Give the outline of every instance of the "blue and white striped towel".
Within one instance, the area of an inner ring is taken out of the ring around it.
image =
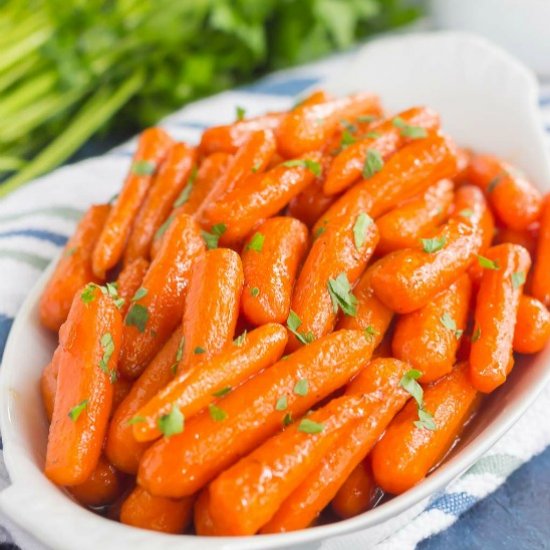
[[[61,168],[9,196],[0,203],[0,356],[13,320],[26,295],[50,260],[64,244],[84,210],[93,202],[106,201],[118,190],[129,164],[134,145],[131,141],[103,156]],[[446,528],[475,503],[497,489],[514,470],[550,445],[550,423],[546,420],[550,409],[550,386],[510,432],[468,471],[431,500],[423,512],[403,528],[378,544],[377,548],[385,550],[412,550],[418,542]],[[293,104],[297,94],[332,75],[342,60],[342,55],[324,61],[274,75],[245,88],[223,93],[190,105],[166,119],[162,125],[176,138],[195,143],[206,126],[233,121],[236,105],[245,106],[249,116],[271,110],[285,109]],[[7,518],[0,516],[0,542],[17,543],[25,550],[43,548],[39,543],[13,525]],[[322,550],[366,549],[365,537],[359,532],[323,542]],[[550,135],[550,85],[543,89],[540,105],[543,122]],[[10,483],[0,453],[0,490]]]

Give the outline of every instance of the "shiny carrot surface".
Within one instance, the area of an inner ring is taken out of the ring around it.
[[[354,517],[372,508],[375,503],[380,492],[377,487],[372,473],[372,469],[368,460],[363,460],[352,472],[337,492],[331,504],[332,509],[337,516],[343,519]]]
[[[550,313],[546,307],[537,299],[526,295],[521,295],[519,301],[516,325],[514,331],[513,346],[513,350],[520,353],[536,353],[542,350],[546,345],[550,339]]]
[[[548,308],[550,308],[550,208],[550,194],[545,199],[540,222],[540,227],[537,245],[533,272],[532,289],[533,296],[541,301]]]

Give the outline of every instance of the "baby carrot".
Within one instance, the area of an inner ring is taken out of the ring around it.
[[[362,176],[368,157],[369,151],[376,151],[381,158],[386,159],[411,140],[426,137],[429,131],[436,130],[439,126],[439,115],[432,110],[422,107],[415,107],[402,112],[378,125],[366,137],[351,144],[336,156],[328,172],[323,188],[325,194],[330,195],[342,192]]]
[[[383,490],[392,494],[400,494],[421,481],[436,464],[440,462],[451,447],[472,413],[477,401],[478,393],[469,381],[467,362],[456,366],[452,372],[426,388],[423,394],[424,409],[432,414],[436,429],[432,430],[417,424],[418,416],[417,403],[411,399],[400,413],[391,422],[384,435],[374,448],[371,455],[371,464],[376,482]]]
[[[474,335],[472,339],[470,358],[470,375],[472,383],[480,392],[489,393],[505,382],[507,376],[513,365],[512,346],[519,302],[526,276],[531,264],[528,252],[519,245],[504,244],[493,247],[487,251],[485,261],[487,267],[484,271],[478,292],[474,318]]]
[[[173,379],[177,365],[181,357],[182,342],[181,331],[178,326],[170,338],[136,381],[128,394],[114,412],[107,434],[105,452],[110,462],[123,472],[133,474],[137,473],[140,458],[148,447],[147,443],[137,442],[133,435],[132,419],[136,416],[138,410]]]
[[[516,230],[506,227],[498,227],[496,231],[494,243],[499,244],[510,243],[519,245],[526,249],[530,253],[531,258],[535,258],[536,254],[538,224],[534,224],[527,229],[521,230]]]
[[[182,335],[185,343],[177,372],[187,371],[198,363],[204,363],[223,350],[233,339],[239,313],[239,306],[243,285],[243,269],[240,256],[232,250],[220,248],[208,251],[195,261],[184,308]]]
[[[277,361],[283,353],[287,340],[286,330],[280,325],[272,323],[260,327],[243,336],[242,339],[208,361],[193,369],[187,370],[180,374],[148,401],[136,414],[137,421],[132,428],[137,441],[149,441],[162,435],[160,419],[169,414],[173,408],[177,408],[182,417],[188,419],[213,402],[218,394],[225,395],[255,374]],[[183,431],[183,422],[180,427]]]
[[[314,227],[314,233],[327,226],[342,215],[350,216],[357,215],[360,211],[367,212],[372,218],[377,218],[401,202],[422,192],[442,179],[454,177],[457,167],[456,146],[448,137],[437,134],[433,134],[423,139],[416,140],[399,150],[383,164],[373,160],[369,165],[365,175],[370,176],[347,191],[327,210]]]
[[[322,190],[323,183],[322,179],[316,179],[313,183],[308,186],[299,194],[291,200],[288,206],[288,214],[293,217],[301,221],[309,227],[312,227],[315,223],[335,201],[338,197],[325,195]]]
[[[132,303],[131,300],[140,287],[144,277],[149,267],[149,261],[140,257],[125,265],[125,266],[120,273],[117,280],[117,289],[119,297],[122,298],[123,302],[120,308],[121,313],[124,317]]]
[[[67,243],[60,259],[40,299],[39,310],[41,323],[48,328],[57,332],[67,317],[75,294],[84,285],[90,282],[103,282],[103,279],[95,276],[92,270],[92,253],[110,211],[110,205],[94,205],[90,207],[79,223],[73,235]]]
[[[376,263],[368,268],[354,288],[353,292],[357,300],[356,312],[356,316],[342,316],[337,325],[337,329],[353,329],[363,331],[368,337],[372,337],[376,350],[383,339],[393,317],[393,312],[384,305],[376,296],[373,291],[371,281],[374,270],[376,270],[379,263]]]
[[[420,249],[405,249],[393,252],[382,259],[372,278],[372,286],[377,296],[386,306],[399,313],[410,313],[426,305],[439,293],[459,278],[468,268],[479,251],[482,243],[481,231],[478,226],[474,226],[458,217],[449,220],[434,238],[422,240]]]
[[[120,494],[122,490],[122,484],[118,473],[114,467],[101,455],[95,468],[89,477],[83,483],[70,487],[69,491],[78,502],[87,506],[104,506],[113,502]]]
[[[120,519],[121,523],[144,529],[174,534],[182,534],[191,522],[194,498],[190,497],[175,499],[153,496],[141,487],[136,486],[123,503],[120,512]]]
[[[93,270],[96,276],[101,279],[105,277],[107,271],[117,264],[122,255],[135,218],[148,192],[155,172],[165,157],[174,142],[163,129],[157,128],[151,128],[144,131],[140,136],[137,150],[134,156],[130,170],[120,193],[111,210],[94,249],[92,259]]]
[[[379,115],[381,110],[378,98],[371,94],[362,93],[347,97],[328,101],[318,104],[302,104],[286,114],[276,131],[278,151],[286,158],[297,157],[311,151],[320,149],[327,140],[333,133],[342,119],[353,119],[360,115]]]
[[[397,412],[403,407],[409,395],[399,384],[410,366],[396,359],[378,359],[370,362],[346,390],[346,395],[364,395],[366,400],[362,419],[356,421],[342,431],[340,437],[317,466],[288,497],[281,505],[270,521],[262,527],[261,533],[273,533],[297,530],[308,527],[329,503],[357,465],[363,460]]]
[[[59,372],[54,409],[48,439],[45,472],[49,479],[60,485],[76,485],[85,481],[91,474],[98,462],[112,404],[112,382],[115,376],[122,335],[121,316],[111,297],[96,285],[88,285],[76,294],[66,322],[60,330]]]
[[[542,350],[546,345],[550,338],[550,313],[544,305],[538,300],[529,296],[523,295],[520,297],[517,317],[517,321],[514,332],[513,347],[514,351],[521,353],[536,353]]]
[[[112,415],[115,411],[129,393],[133,385],[133,381],[126,379],[119,375],[116,380],[113,384],[113,399],[111,413]]]
[[[124,335],[119,367],[123,375],[132,379],[138,376],[161,348],[182,318],[185,300],[193,263],[204,250],[204,243],[198,226],[190,216],[182,214],[176,217],[168,229],[161,249],[151,264],[143,280],[142,286],[132,299],[132,304],[125,317],[124,324]]]
[[[276,214],[287,205],[289,201],[315,180],[315,176],[320,175],[320,153],[313,152],[301,158],[285,162],[265,173],[251,174],[243,180],[231,191],[227,192],[219,199],[209,203],[205,208],[201,221],[204,226],[210,227],[223,224],[224,231],[220,238],[220,242],[224,244],[234,242],[246,237],[260,219],[270,217]]]
[[[214,153],[203,160],[197,172],[196,177],[193,182],[193,174],[188,178],[187,183],[180,195],[174,203],[174,208],[170,214],[156,232],[151,245],[150,255],[153,259],[157,254],[168,227],[173,219],[182,213],[193,215],[197,212],[203,202],[226,169],[231,158],[227,153]]]
[[[61,352],[61,348],[57,348],[53,355],[51,362],[43,369],[40,381],[41,394],[44,407],[48,421],[51,421],[53,415],[59,367],[59,357]]]
[[[274,217],[260,224],[246,242],[242,254],[244,277],[244,287],[241,303],[242,312],[249,321],[256,325],[272,322],[285,323],[289,314],[291,297],[298,269],[306,252],[308,244],[308,229],[304,224],[290,217]]]
[[[283,423],[303,414],[314,404],[347,382],[368,361],[374,345],[357,331],[337,331],[300,349],[257,375],[245,384],[220,399],[216,407],[199,414],[188,422],[183,433],[159,440],[146,453],[142,459],[138,478],[141,485],[154,494],[176,497],[193,494],[230,465],[256,447],[282,427]]]
[[[410,363],[412,367],[422,372],[421,382],[431,382],[450,372],[454,364],[459,342],[466,326],[471,294],[471,283],[468,274],[462,274],[449,288],[442,291],[438,294],[427,304],[419,310],[400,316],[396,324],[392,344],[393,354],[397,358]]]
[[[196,533],[201,536],[217,536],[222,534],[217,532],[216,527],[211,515],[210,508],[210,500],[208,488],[206,488],[200,492],[194,507],[194,525]]]
[[[347,316],[356,316],[356,298],[352,293],[351,288],[363,271],[375,248],[378,241],[378,231],[371,218],[363,212],[353,218],[342,217],[338,220],[315,240],[306,259],[297,281],[292,298],[291,307],[299,327],[299,335],[292,334],[289,339],[289,349],[294,350],[306,339],[318,338],[333,331],[338,309],[342,309]]]
[[[533,273],[532,286],[531,290],[534,297],[541,301],[548,308],[550,308],[550,208],[550,194],[545,199],[542,213],[535,260]]]
[[[453,199],[453,185],[450,180],[444,179],[429,188],[420,196],[405,202],[376,220],[380,235],[380,240],[376,250],[377,254],[384,255],[390,252],[404,248],[415,247],[421,238],[429,236],[442,223],[447,219]]]
[[[505,225],[514,229],[525,229],[532,223],[538,219],[540,214],[543,200],[541,194],[523,174],[516,168],[490,155],[472,155],[467,173],[468,180],[482,189],[486,195],[497,216]]]
[[[358,464],[340,488],[333,499],[331,505],[332,509],[336,515],[342,519],[346,519],[354,517],[371,509],[381,494],[375,483],[369,460],[365,459]]]
[[[175,201],[187,183],[197,160],[197,154],[196,149],[184,143],[176,143],[169,151],[157,174],[147,195],[144,200],[133,224],[124,254],[124,261],[126,265],[139,257],[147,258],[154,235],[169,214]]]

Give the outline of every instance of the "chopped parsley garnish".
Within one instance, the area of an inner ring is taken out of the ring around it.
[[[482,268],[492,270],[499,270],[500,268],[497,262],[490,260],[490,259],[480,255],[477,256],[479,264]]]
[[[256,232],[252,237],[249,242],[246,246],[246,250],[253,250],[257,252],[261,252],[263,248],[265,237],[262,233],[258,232]]]
[[[342,133],[339,152],[343,150],[349,146],[357,141],[356,139],[348,129],[345,129]]]
[[[314,234],[314,239],[316,239],[326,232],[327,228],[326,227],[326,223],[325,225],[321,225],[321,226],[317,228]]]
[[[226,395],[232,391],[232,387],[231,386],[227,386],[223,388],[214,392],[211,394],[215,397],[222,397]]]
[[[294,311],[291,309],[289,315],[287,319],[287,327],[291,332],[298,340],[300,342],[305,345],[311,343],[315,338],[312,332],[302,333],[298,332],[298,328],[302,325],[302,321]]]
[[[244,119],[246,113],[246,109],[240,106],[236,106],[236,117],[237,121],[240,121]]]
[[[478,326],[474,331],[471,338],[471,342],[474,343],[478,341],[480,339],[481,335],[481,330]]]
[[[407,371],[400,381],[399,385],[413,397],[417,404],[418,414],[418,420],[414,422],[414,425],[419,428],[424,428],[430,430],[435,430],[436,426],[432,415],[424,409],[423,393],[423,389],[417,381],[422,375],[421,371],[414,369]]]
[[[464,209],[459,212],[459,215],[468,219],[469,219],[474,215],[474,211],[471,209]]]
[[[178,345],[178,347],[175,356],[175,362],[172,364],[171,369],[172,373],[175,374],[177,373],[177,369],[180,362],[183,356],[184,349],[185,343],[185,337],[182,337]]]
[[[364,330],[364,334],[366,339],[370,341],[379,335],[379,331],[376,330],[372,325],[368,325]]]
[[[526,278],[525,273],[522,271],[518,271],[520,272],[516,272],[511,275],[511,279],[513,287],[516,289],[520,288],[525,282]]]
[[[207,248],[210,249],[214,249],[218,247],[219,238],[224,234],[227,228],[224,223],[220,223],[215,225],[211,227],[211,232],[201,231],[202,236]]]
[[[117,376],[116,369],[110,370],[108,364],[115,349],[114,341],[111,334],[108,332],[103,334],[100,340],[101,345],[103,350],[103,354],[99,364],[100,369],[106,374],[110,377],[110,382],[112,383],[116,382]]]
[[[139,300],[147,295],[148,291],[146,288],[142,287],[140,287],[136,292],[130,301],[135,302]]]
[[[259,291],[260,292],[258,287],[253,287],[252,289],[251,287],[250,293],[253,297],[257,297],[259,295]]]
[[[177,405],[173,402],[170,412],[158,418],[157,425],[162,434],[166,437],[169,437],[183,432],[185,419],[183,414]]]
[[[233,343],[238,347],[241,347],[244,343],[246,339],[247,335],[247,330],[245,330],[236,338],[235,338]]]
[[[71,408],[68,414],[69,418],[74,422],[76,422],[82,413],[87,407],[88,403],[88,399],[83,400],[83,401]]]
[[[287,400],[287,396],[285,395],[278,399],[276,403],[275,408],[277,411],[282,411],[286,410],[288,405]]]
[[[381,137],[381,134],[377,132],[373,131],[372,131],[365,134],[365,137],[371,139],[376,139]]]
[[[501,173],[491,180],[487,187],[487,193],[492,193],[498,184],[500,184],[502,180],[506,177],[506,173]]]
[[[374,175],[382,170],[384,163],[382,157],[378,151],[374,149],[368,149],[366,155],[363,167],[362,175],[366,179],[370,178]]]
[[[345,119],[341,119],[340,123],[344,128],[346,130],[349,132],[354,133],[358,131],[358,127],[356,125]]]
[[[284,427],[285,427],[289,425],[293,422],[292,416],[293,415],[289,412],[285,414],[285,415],[282,422]]]
[[[83,290],[81,294],[81,299],[84,304],[88,304],[92,302],[94,300],[95,296],[95,290],[98,286],[93,283],[89,283]]]
[[[321,165],[319,162],[309,159],[294,159],[283,162],[282,165],[288,167],[302,167],[307,169],[313,173],[317,177],[321,176],[322,170]]]
[[[356,249],[359,250],[363,247],[367,239],[367,229],[373,222],[372,218],[363,212],[358,215],[358,216],[353,227],[354,241]]]
[[[115,282],[109,282],[103,287],[99,287],[104,295],[108,296],[112,298],[115,305],[118,309],[122,308],[125,302],[124,298],[121,297],[118,292],[118,284]]]
[[[395,117],[392,122],[394,126],[400,129],[400,133],[403,137],[407,137],[413,139],[425,138],[427,135],[426,129],[421,127],[417,126],[410,125],[404,121],[401,117]]]
[[[293,391],[296,395],[302,396],[306,396],[308,392],[308,383],[307,379],[300,379],[295,385]]]
[[[126,316],[125,321],[125,326],[135,326],[141,334],[145,331],[146,326],[149,316],[148,308],[138,303],[134,303],[130,308]]]
[[[446,236],[440,236],[442,237],[426,238],[421,239],[422,246],[424,252],[429,253],[434,253],[440,250],[445,246],[446,242]]]
[[[334,279],[329,279],[327,285],[329,294],[332,301],[334,313],[337,313],[339,307],[347,316],[355,316],[357,312],[357,300],[351,291],[351,286],[345,273],[341,273]]]
[[[226,419],[228,415],[227,414],[224,410],[217,406],[213,404],[209,404],[208,408],[211,418],[216,422],[220,422]]]
[[[300,422],[297,429],[300,433],[301,432],[309,434],[314,434],[321,433],[324,429],[324,425],[307,418],[303,418]]]
[[[156,163],[151,161],[143,160],[138,160],[133,163],[131,169],[132,173],[139,176],[150,176],[155,172],[156,168]]]
[[[452,318],[448,312],[445,312],[440,318],[440,323],[447,329],[454,333],[455,337],[459,340],[462,335],[464,330],[457,329],[456,321]]]
[[[379,118],[375,115],[361,115],[356,118],[356,120],[360,123],[370,123],[378,119]]]
[[[195,354],[203,354],[207,351],[205,349],[199,346],[196,346],[193,352]]]

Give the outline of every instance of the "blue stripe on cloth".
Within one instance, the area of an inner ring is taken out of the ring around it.
[[[426,511],[434,509],[440,510],[447,514],[458,516],[468,509],[479,500],[470,494],[465,492],[460,492],[456,493],[446,493],[436,498],[430,503],[426,509]]]
[[[0,359],[2,358],[5,346],[8,336],[10,330],[13,323],[13,318],[8,317],[0,313]]]
[[[550,95],[548,96],[544,96],[539,98],[539,104],[541,107],[550,105]]]
[[[241,90],[251,93],[258,94],[284,96],[293,96],[298,94],[321,80],[321,77],[310,77],[308,78],[292,78],[284,80],[266,80],[241,88]]]
[[[67,240],[67,236],[45,230],[31,229],[23,229],[21,230],[15,230],[0,232],[0,238],[21,237],[29,237],[44,241],[49,241],[59,246],[63,246]]]

